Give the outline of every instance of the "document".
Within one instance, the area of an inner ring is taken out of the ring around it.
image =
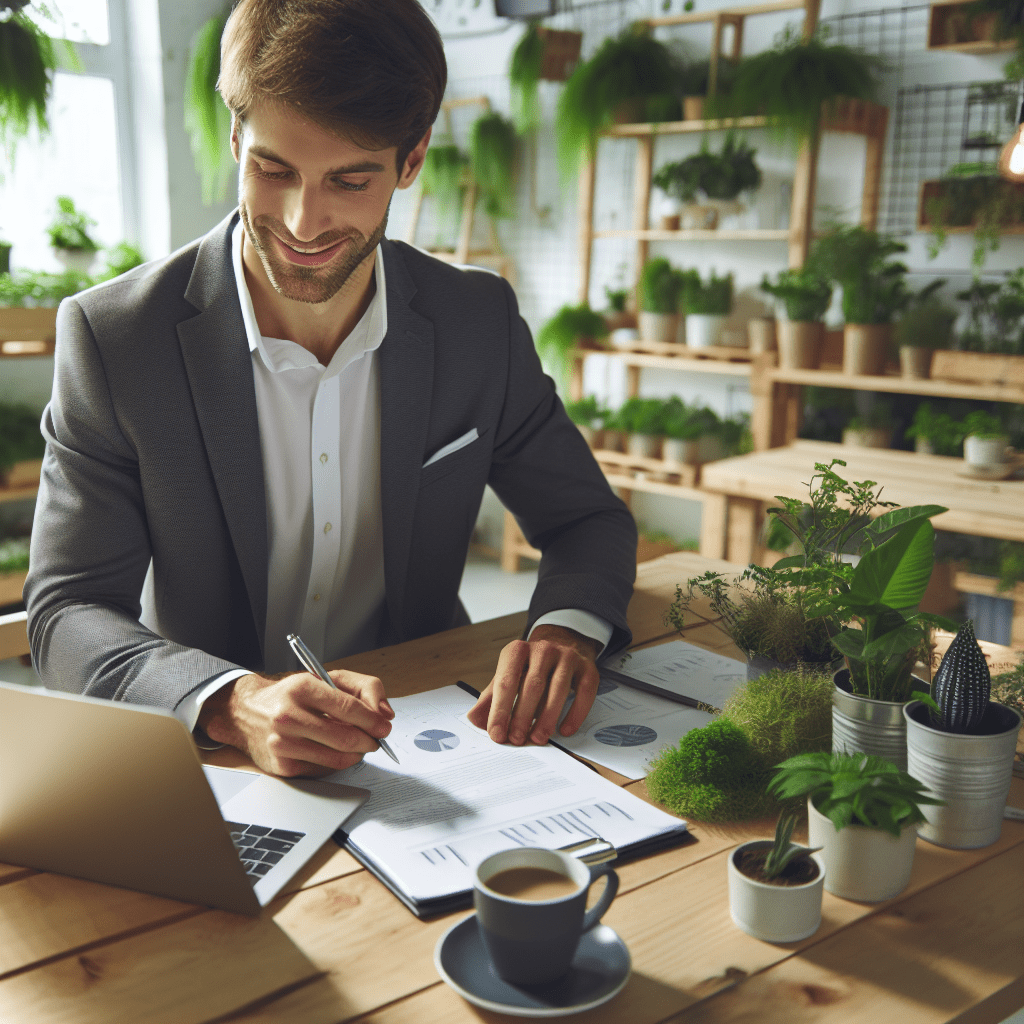
[[[367,755],[360,764],[330,776],[328,780],[370,789],[371,797],[334,837],[393,891],[418,917],[446,911],[471,904],[472,873],[477,863],[494,852],[516,846],[561,847],[590,838],[603,838],[623,853],[643,853],[679,842],[686,835],[686,823],[638,799],[555,747],[497,745],[464,718],[475,700],[459,687],[453,686],[391,701],[396,714],[389,741],[402,762],[396,765],[380,751]]]

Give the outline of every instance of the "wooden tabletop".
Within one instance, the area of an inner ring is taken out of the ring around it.
[[[5,1024],[332,1024],[356,1019],[377,1024],[450,1024],[508,1019],[474,1009],[438,980],[431,957],[438,937],[463,914],[420,922],[348,855],[329,843],[260,918],[253,919],[51,874],[0,865],[0,1023]],[[634,972],[623,992],[602,1008],[574,1018],[584,1024],[647,1024],[733,1021],[931,1024],[954,1019],[960,1024],[997,1023],[1024,1003],[1024,823],[1005,822],[1000,842],[980,851],[946,851],[919,840],[911,883],[900,898],[870,907],[824,895],[822,927],[810,940],[774,946],[749,937],[730,922],[725,859],[736,843],[771,832],[771,823],[723,827],[692,823],[690,843],[620,867],[621,889],[605,919],[628,943]],[[479,688],[488,683],[499,649],[523,629],[524,615],[513,615],[349,659],[340,664],[381,675],[390,696],[432,688],[463,679]],[[710,568],[732,568],[681,552],[643,565],[629,618],[639,644],[670,638],[661,618],[677,583]],[[686,638],[726,654],[739,654],[714,626],[697,618]],[[1015,778],[1011,801],[1024,807],[1024,781]],[[644,797],[643,782],[627,785]]]
[[[709,463],[702,467],[701,488],[731,496],[772,502],[777,495],[806,499],[814,463],[828,463],[834,458],[844,459],[848,466],[836,470],[848,481],[872,480],[883,485],[882,498],[902,506],[931,503],[944,505],[950,510],[932,519],[937,529],[1024,542],[1024,480],[987,481],[963,476],[965,464],[962,459],[883,449],[862,448],[826,442],[796,441],[790,445]]]

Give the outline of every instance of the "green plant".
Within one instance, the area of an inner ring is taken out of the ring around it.
[[[802,847],[789,842],[799,816],[795,813],[783,813],[778,819],[772,848],[768,853],[764,863],[763,874],[766,879],[778,878],[788,867],[800,860],[809,860],[813,853],[818,852],[819,848]]]
[[[743,116],[749,114],[761,114],[767,118],[769,130],[778,138],[796,144],[813,136],[818,130],[821,117],[835,110],[837,101],[842,98],[873,100],[877,88],[876,75],[878,61],[861,52],[839,44],[830,44],[820,35],[806,40],[788,30],[774,48],[741,61],[728,94],[715,98],[712,104],[713,116]]]
[[[878,324],[891,322],[895,314],[909,303],[910,296],[905,283],[906,265],[890,259],[895,254],[905,252],[908,246],[898,240],[858,226],[838,227],[816,241],[808,260],[810,268],[825,278],[843,287],[842,305],[845,322],[851,324]]]
[[[721,419],[714,427],[711,432],[718,437],[729,456],[748,453],[753,450],[753,442],[749,427],[750,418],[748,414],[742,413],[734,416]]]
[[[509,72],[512,112],[516,130],[524,135],[538,126],[540,122],[540,107],[538,97],[538,87],[543,63],[544,43],[540,30],[540,21],[532,18],[527,25],[526,30],[512,53]]]
[[[90,275],[77,271],[69,270],[58,274],[42,271],[20,271],[15,274],[0,274],[0,307],[20,307],[28,304],[47,307],[57,306],[62,299],[90,287],[94,282]]]
[[[470,166],[482,198],[485,212],[491,217],[497,219],[510,219],[513,214],[514,188],[514,175],[516,152],[515,130],[513,124],[497,112],[491,111],[484,114],[474,122],[470,134]]]
[[[613,312],[620,313],[625,312],[629,294],[628,289],[613,289],[605,286],[604,290],[609,306],[609,310]]]
[[[994,676],[991,681],[991,697],[1004,705],[1011,706],[1024,713],[1024,660],[1012,669]]]
[[[693,202],[700,190],[710,199],[734,200],[742,191],[759,188],[762,178],[761,172],[754,159],[756,151],[730,133],[726,138],[720,153],[710,152],[706,139],[698,153],[677,162],[664,165],[652,178],[654,185],[683,202]]]
[[[641,272],[638,288],[638,301],[640,309],[645,312],[668,314],[676,313],[680,291],[686,279],[682,272],[672,267],[668,260],[663,257],[657,257],[648,261]]]
[[[719,421],[717,415],[707,407],[689,407],[677,396],[673,396],[665,402],[661,429],[665,437],[682,440],[696,440],[703,436],[713,433]]]
[[[1024,354],[1024,267],[1008,274],[1002,283],[984,282],[975,277],[967,288],[957,293],[956,298],[968,304],[969,325],[961,332],[958,347],[964,350],[1005,354]]]
[[[679,87],[683,96],[707,97],[710,93],[710,59],[704,59],[686,63],[679,78]],[[737,71],[737,63],[720,55],[718,62],[715,95],[723,98],[731,92]]]
[[[144,263],[145,258],[139,248],[124,240],[105,251],[106,268],[95,280],[99,281],[110,280]]]
[[[29,566],[29,538],[16,538],[0,541],[0,574],[26,571]]]
[[[999,418],[982,410],[976,410],[969,413],[965,418],[962,425],[964,436],[977,436],[983,438],[997,438],[1005,435],[1005,431]]]
[[[585,303],[577,307],[565,305],[537,332],[536,345],[537,352],[550,363],[557,374],[564,379],[568,368],[569,353],[575,349],[581,339],[595,339],[607,336],[608,328],[604,318]]]
[[[954,340],[953,326],[958,316],[958,311],[933,294],[909,304],[895,324],[894,336],[897,346],[908,346],[935,349],[947,349],[952,347]]]
[[[791,758],[780,765],[769,785],[769,792],[780,800],[808,796],[816,809],[829,819],[837,830],[856,824],[885,831],[898,838],[903,827],[925,821],[920,805],[937,805],[943,802],[927,795],[925,786],[884,758],[857,753],[852,754],[807,753]]]
[[[935,454],[950,456],[959,456],[964,434],[962,425],[946,412],[936,412],[931,403],[921,403],[915,412],[911,426],[906,429],[904,436],[911,439],[923,438],[929,442]]]
[[[231,120],[230,112],[217,91],[217,83],[220,72],[220,45],[230,6],[205,21],[196,34],[189,51],[183,99],[184,126],[189,138],[196,170],[200,176],[202,200],[205,205],[224,200],[236,165],[229,145]]]
[[[40,431],[40,418],[38,413],[23,404],[12,404],[0,402],[0,472],[7,472],[18,461],[41,458],[45,450],[45,442]]]
[[[631,397],[626,400],[620,408],[618,420],[623,430],[633,433],[659,436],[662,432],[663,416],[665,403],[661,400],[656,398],[646,399],[638,397]]]
[[[666,46],[653,38],[647,25],[637,24],[616,37],[606,39],[591,59],[578,65],[568,81],[559,99],[556,116],[556,130],[559,165],[564,178],[569,179],[584,160],[594,158],[599,134],[613,122],[616,107],[625,101],[675,92],[679,72],[676,61]]]
[[[425,156],[420,178],[424,195],[434,197],[437,202],[437,243],[440,248],[444,238],[456,232],[464,190],[468,182],[469,158],[456,145],[440,143],[429,148]]]
[[[826,311],[830,305],[832,294],[832,287],[811,268],[785,270],[779,273],[774,284],[764,275],[760,288],[783,302],[787,319],[798,322],[814,322],[823,320]]]
[[[682,291],[681,304],[683,311],[687,314],[729,315],[732,307],[733,287],[733,277],[731,273],[723,277],[716,276],[715,272],[711,271],[709,278],[704,282],[696,275]]]
[[[46,230],[52,247],[56,249],[62,249],[74,252],[90,253],[99,250],[99,245],[89,236],[88,229],[96,224],[95,220],[83,212],[78,210],[70,197],[61,195],[56,198],[56,214]]]
[[[593,426],[602,420],[605,412],[604,408],[592,394],[574,402],[567,402],[565,406],[566,412],[572,422],[578,425],[587,426]]]

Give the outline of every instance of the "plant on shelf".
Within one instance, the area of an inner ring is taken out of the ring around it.
[[[29,555],[30,543],[28,538],[10,538],[0,541],[0,575],[9,573],[24,572],[29,568]]]
[[[104,255],[106,266],[103,272],[97,276],[97,281],[111,280],[145,263],[145,258],[140,249],[127,241],[123,241],[106,250]]]
[[[733,278],[731,273],[719,278],[712,269],[708,279],[702,280],[695,273],[680,293],[680,306],[685,315],[686,343],[691,348],[704,348],[716,345],[720,336],[722,325],[732,308],[733,288]]]
[[[876,400],[865,413],[850,417],[843,431],[841,443],[858,447],[887,449],[891,446],[893,427],[892,409],[888,402]]]
[[[677,162],[663,165],[653,177],[653,184],[670,196],[685,204],[693,203],[701,192],[707,200],[729,202],[735,201],[742,192],[757,189],[763,177],[755,159],[756,151],[731,133],[727,136],[720,153],[710,152],[706,139],[698,153]]]
[[[95,281],[86,273],[70,270],[59,273],[23,270],[12,274],[0,274],[0,307],[56,307],[62,300],[91,286]]]
[[[968,324],[960,333],[958,345],[961,350],[1011,355],[1024,354],[1024,268],[1008,273],[1003,282],[987,282],[974,278],[969,286],[955,295],[957,299],[968,304]]]
[[[907,724],[908,762],[911,770],[929,780],[929,788],[945,805],[925,810],[926,821],[918,831],[923,838],[943,846],[962,849],[988,846],[1000,837],[1004,808],[1012,777],[1017,736],[1023,718],[1017,709],[991,701],[991,680],[989,666],[974,634],[973,624],[970,619],[961,626],[941,661],[932,682],[931,693],[914,693],[916,699],[903,709]]]
[[[665,402],[662,418],[663,446],[663,459],[678,464],[696,464],[700,463],[699,450],[699,443],[700,438],[713,433],[719,421],[717,416],[710,408],[697,406],[688,406],[677,396],[673,396]]]
[[[457,230],[463,195],[468,182],[469,172],[469,157],[453,143],[440,143],[431,146],[426,153],[420,178],[423,195],[433,197],[437,203],[437,237],[436,248],[441,249],[445,239],[453,237]]]
[[[487,215],[494,219],[510,219],[513,215],[516,145],[515,130],[511,121],[494,111],[489,111],[475,121],[470,130],[470,167]]]
[[[686,62],[679,80],[679,87],[682,93],[685,120],[699,120],[704,117],[706,100],[711,93],[711,63],[709,59]],[[717,73],[714,92],[716,96],[721,98],[727,96],[731,90],[735,78],[737,65],[730,59],[720,55],[717,65]]]
[[[638,284],[639,327],[640,335],[644,341],[670,343],[676,341],[677,312],[680,293],[694,277],[694,272],[684,272],[672,267],[669,261],[663,257],[654,257],[644,265]]]
[[[226,6],[209,18],[196,33],[189,50],[184,90],[184,125],[190,141],[195,168],[200,177],[202,202],[206,205],[225,200],[236,166],[229,144],[231,122],[230,112],[216,88],[220,73],[221,39],[231,5]]]
[[[773,284],[765,274],[761,283],[761,289],[782,303],[786,316],[776,324],[779,366],[785,368],[817,369],[819,365],[824,336],[824,317],[832,298],[833,287],[813,267],[780,271]]]
[[[568,81],[559,99],[556,117],[556,131],[559,165],[564,178],[572,177],[582,162],[594,158],[599,134],[611,125],[631,100],[642,104],[649,97],[676,93],[679,74],[677,62],[668,48],[652,36],[648,26],[638,23],[616,37],[606,39],[591,59],[580,63]]]
[[[901,314],[894,327],[894,340],[899,352],[902,375],[907,378],[929,379],[932,354],[935,350],[951,348],[955,340],[954,325],[959,313],[934,293],[946,282],[940,279],[931,283],[915,296]]]
[[[597,339],[607,337],[608,329],[604,318],[585,303],[578,306],[564,306],[537,332],[536,345],[538,353],[550,364],[553,371],[565,387],[571,351],[581,346],[596,347]]]
[[[565,404],[566,412],[572,422],[577,426],[587,442],[589,447],[595,448],[597,439],[597,432],[607,412],[603,405],[599,403],[596,397],[592,395],[588,395],[577,401],[570,401]]]
[[[962,426],[964,441],[964,460],[970,465],[984,469],[1002,465],[1007,462],[1007,450],[1009,439],[1001,421],[998,417],[982,410],[974,410],[965,417]]]
[[[713,99],[708,105],[713,116],[744,116],[757,113],[766,117],[770,132],[789,143],[797,144],[812,137],[818,130],[822,117],[835,114],[840,99],[874,100],[877,88],[878,61],[860,51],[838,44],[831,44],[820,34],[807,40],[788,30],[774,48],[741,60],[729,93]]]
[[[825,866],[825,889],[841,897],[866,902],[876,902],[897,896],[909,882],[914,856],[917,824],[926,820],[921,807],[942,803],[927,794],[925,786],[884,758],[862,754],[811,753],[796,756],[780,764],[768,790],[781,801],[806,796],[809,822],[809,843],[821,848]]]
[[[661,435],[665,402],[659,399],[653,398],[646,399],[635,396],[627,399],[620,408],[618,418],[620,428],[627,433],[627,450],[632,456],[652,458],[656,456]]]
[[[89,228],[96,225],[96,220],[77,209],[71,197],[63,195],[56,198],[56,214],[46,229],[52,249],[76,253],[95,253],[100,247],[89,234]]]
[[[911,424],[906,430],[904,436],[916,442],[916,450],[923,453],[959,457],[964,436],[963,424],[956,420],[949,413],[937,411],[930,403],[925,402],[918,406]]]
[[[997,40],[1012,39],[1016,41],[1016,53],[1006,64],[1005,71],[1007,79],[1015,84],[1024,78],[1024,6],[1017,0],[975,0],[966,5],[962,13],[967,26],[984,31],[986,36]],[[995,15],[994,22],[989,29],[986,23],[985,15]]]

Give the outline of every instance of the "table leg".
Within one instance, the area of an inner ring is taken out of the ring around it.
[[[727,560],[737,564],[746,565],[754,560],[760,528],[760,502],[754,499],[730,497],[728,509],[727,528]]]
[[[726,495],[713,492],[705,492],[702,503],[700,554],[705,557],[720,559],[725,558],[726,536],[726,525],[728,517],[729,500]]]

